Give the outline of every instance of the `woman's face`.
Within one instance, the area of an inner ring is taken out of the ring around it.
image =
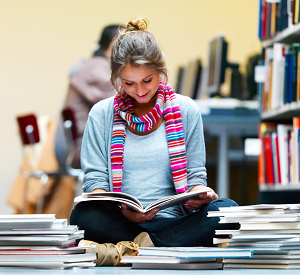
[[[123,87],[126,93],[130,96],[138,103],[142,104],[146,104],[150,102],[150,101],[156,93],[158,89],[159,85],[159,72],[147,67],[137,66],[126,65],[122,70],[120,74],[120,79]]]

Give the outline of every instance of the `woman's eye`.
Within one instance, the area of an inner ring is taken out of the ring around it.
[[[126,85],[129,86],[133,85],[133,83],[127,83],[126,81]]]
[[[149,83],[153,80],[151,79],[147,80],[144,80],[144,83]]]

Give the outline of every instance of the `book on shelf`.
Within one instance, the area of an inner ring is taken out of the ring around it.
[[[259,25],[258,32],[258,37],[262,40],[269,39],[276,36],[279,33],[283,31],[288,28],[290,28],[299,23],[299,0],[286,0],[276,1],[260,0],[259,3],[259,17],[258,15],[259,20],[258,25]]]
[[[257,64],[260,66],[264,66],[265,77],[258,81],[262,81],[262,91],[259,92],[259,96],[260,110],[263,111],[277,110],[283,107],[284,105],[299,101],[300,97],[300,84],[299,86],[300,73],[298,69],[300,65],[298,61],[300,57],[300,43],[292,43],[291,45],[277,42],[264,50],[264,54],[263,61]],[[257,86],[260,87],[261,83]]]
[[[261,152],[258,161],[258,185],[267,184],[271,185],[276,184],[286,185],[291,184],[299,184],[300,180],[299,172],[300,168],[299,156],[300,152],[299,148],[300,132],[300,118],[294,116],[293,120],[293,124],[284,124],[272,122],[263,122],[259,124],[259,132],[258,136],[261,141]]]
[[[202,190],[194,191],[193,192],[183,193],[175,195],[162,198],[151,203],[144,208],[139,200],[133,196],[125,193],[119,192],[102,192],[84,193],[80,196],[76,197],[74,201],[76,202],[87,201],[99,200],[106,201],[110,201],[118,203],[124,203],[132,210],[141,213],[146,213],[155,208],[158,207],[162,210],[170,207],[178,205],[183,204],[190,199],[194,200],[199,199],[199,195],[209,192],[207,188]]]
[[[293,174],[294,182],[298,182],[300,181],[299,172],[300,164],[299,159],[300,145],[299,147],[300,131],[300,118],[298,117],[294,117],[293,119],[293,123],[294,143],[293,149],[294,148],[293,152],[294,160],[293,170],[294,176]]]

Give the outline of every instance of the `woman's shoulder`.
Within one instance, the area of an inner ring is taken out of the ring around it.
[[[199,113],[199,108],[193,99],[190,98],[190,97],[178,94],[176,94],[176,95],[180,108],[182,114],[193,114],[198,115]]]
[[[91,109],[89,115],[90,116],[94,119],[96,120],[103,119],[103,117],[104,115],[107,119],[110,115],[111,116],[113,117],[114,111],[113,104],[114,100],[114,96],[113,96],[106,99],[104,99],[95,104]]]

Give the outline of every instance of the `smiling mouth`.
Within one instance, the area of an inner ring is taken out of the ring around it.
[[[141,96],[140,95],[136,95],[140,98],[143,98],[147,96],[149,92],[149,90],[147,93]]]

